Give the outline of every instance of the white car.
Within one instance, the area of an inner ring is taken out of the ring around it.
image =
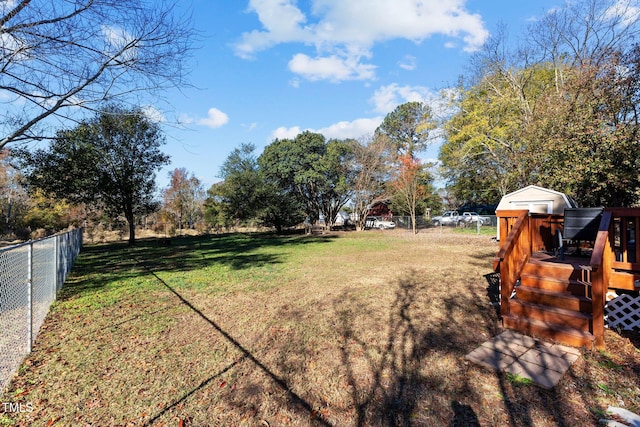
[[[473,223],[473,224],[477,223],[481,226],[485,224],[490,225],[491,223],[491,218],[490,218],[486,216],[481,216],[477,213],[475,212],[463,212],[462,217],[463,221],[468,224]]]
[[[392,221],[387,220],[375,219],[373,223],[373,228],[384,229],[394,229],[397,225]]]

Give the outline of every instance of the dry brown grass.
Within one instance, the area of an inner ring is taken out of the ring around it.
[[[497,247],[488,237],[424,231],[416,237],[399,230],[341,233],[319,237],[220,237],[174,240],[171,247],[161,248],[149,241],[132,250],[121,246],[92,246],[80,256],[79,265],[47,321],[34,350],[4,397],[4,401],[32,403],[34,412],[0,415],[1,425],[110,425],[279,426],[283,425],[358,426],[465,426],[478,425],[557,426],[594,425],[610,403],[640,412],[640,354],[637,343],[613,333],[607,334],[608,353],[589,353],[579,360],[553,391],[519,383],[502,375],[468,364],[463,356],[500,331],[498,318],[487,293],[487,276]]]

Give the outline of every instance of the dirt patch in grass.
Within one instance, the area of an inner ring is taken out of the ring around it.
[[[460,426],[483,425],[552,426],[596,425],[609,404],[640,412],[640,352],[634,335],[625,336],[607,331],[607,352],[585,353],[553,390],[545,390],[467,363],[463,356],[501,330],[497,315],[489,297],[487,277],[497,246],[489,237],[448,232],[421,232],[417,237],[401,230],[362,233],[351,232],[312,237],[292,236],[237,235],[173,239],[171,247],[161,247],[149,240],[132,249],[121,245],[91,245],[82,253],[61,297],[54,305],[33,351],[3,397],[3,402],[30,404],[33,411],[0,413],[0,425],[122,425],[143,426],[182,425],[346,426],[447,425]]]

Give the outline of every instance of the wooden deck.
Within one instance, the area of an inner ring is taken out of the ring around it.
[[[558,252],[558,232],[563,232],[563,215],[535,214],[525,211],[498,211],[501,247],[494,260],[494,270],[500,273],[501,294],[500,308],[504,326],[527,334],[534,335],[574,346],[595,347],[604,350],[604,312],[607,291],[611,289],[637,293],[640,289],[640,249],[635,243],[640,237],[640,208],[606,208],[603,212],[592,249],[583,256],[567,256],[562,259],[554,254]]]

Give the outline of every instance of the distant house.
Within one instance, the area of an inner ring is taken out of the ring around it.
[[[393,214],[389,206],[388,202],[384,201],[379,201],[372,204],[367,213],[367,216],[371,216],[380,217],[386,219],[390,219],[393,215]]]
[[[339,212],[336,216],[335,220],[334,221],[334,226],[341,227],[347,226],[349,224],[350,218],[349,214],[348,214],[344,212]]]

